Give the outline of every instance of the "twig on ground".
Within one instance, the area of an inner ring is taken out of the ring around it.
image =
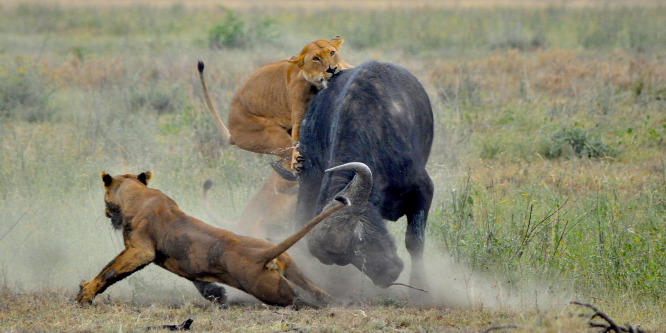
[[[191,324],[193,323],[193,319],[189,318],[182,323],[177,325],[161,325],[149,326],[148,325],[147,330],[154,329],[165,329],[171,331],[189,331],[190,329]]]
[[[403,286],[417,290],[423,292],[427,293],[428,291],[423,289],[417,288],[406,284],[400,283],[391,283],[386,285],[383,287],[387,288],[391,286]]]
[[[603,328],[602,333],[613,332],[619,333],[623,332],[630,333],[645,333],[645,331],[638,328],[634,328],[629,324],[625,324],[627,327],[619,326],[609,317],[604,313],[599,310],[594,306],[590,304],[577,302],[573,301],[575,302],[570,302],[570,304],[582,306],[587,307],[594,311],[594,314],[590,318],[590,327]],[[608,322],[607,324],[601,323],[596,323],[591,321],[598,317]]]

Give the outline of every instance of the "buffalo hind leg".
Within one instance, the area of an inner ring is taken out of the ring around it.
[[[221,307],[224,307],[224,303],[226,302],[226,292],[224,287],[220,285],[213,282],[202,281],[198,281],[194,280],[196,281],[192,281],[194,285],[198,291],[204,298]]]
[[[428,290],[429,286],[425,270],[425,265],[423,257],[425,242],[425,232],[429,208],[431,204],[433,189],[432,182],[428,179],[427,184],[421,188],[414,196],[415,199],[413,212],[407,214],[407,227],[405,237],[405,244],[411,259],[410,285],[421,289]],[[411,298],[422,303],[428,302],[430,297],[422,291],[415,290],[411,290],[410,293]]]

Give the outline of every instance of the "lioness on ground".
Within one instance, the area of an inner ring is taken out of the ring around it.
[[[228,144],[236,144],[239,148],[253,152],[276,155],[285,160],[284,167],[292,171],[299,158],[297,148],[300,124],[314,94],[321,89],[326,88],[329,79],[341,70],[352,67],[340,58],[338,50],[344,39],[337,36],[329,41],[320,39],[306,45],[299,54],[288,59],[272,63],[261,67],[248,78],[235,93],[230,104],[227,129],[211,102],[203,76],[204,64],[199,60],[198,68],[204,96],[208,108]]]
[[[325,217],[349,203],[340,195],[338,202],[291,236],[277,245],[264,240],[238,235],[226,230],[213,227],[182,212],[174,201],[157,189],[148,188],[147,183],[152,174],[147,171],[138,175],[125,174],[113,177],[105,172],[101,173],[105,194],[106,213],[115,229],[122,230],[125,249],[103,268],[101,272],[91,281],[81,283],[76,301],[81,304],[89,304],[97,294],[101,293],[114,283],[153,263],[193,282],[201,294],[208,299],[219,302],[225,302],[224,288],[213,283],[223,283],[248,293],[267,304],[285,306],[300,300],[297,295],[294,284],[310,292],[319,303],[326,303],[331,297],[307,279],[288,255],[284,252],[305,235]]]

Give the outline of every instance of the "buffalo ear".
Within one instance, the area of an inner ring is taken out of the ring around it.
[[[111,184],[113,180],[112,176],[103,171],[101,173],[101,177],[103,181],[105,187],[109,187]]]
[[[145,171],[137,176],[138,180],[145,185],[147,185],[147,182],[150,180],[151,176],[151,172],[149,171]]]

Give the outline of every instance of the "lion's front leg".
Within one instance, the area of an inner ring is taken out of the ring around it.
[[[301,170],[303,158],[301,156],[298,149],[299,143],[299,139],[300,125],[309,106],[310,98],[302,95],[301,96],[292,98],[292,130],[291,134],[292,140],[292,158],[289,166],[291,170],[297,173]]]
[[[155,255],[153,250],[149,250],[136,248],[130,248],[123,251],[104,268],[95,278],[90,281],[81,283],[79,292],[75,300],[80,304],[90,304],[96,295],[101,293],[114,283],[121,280],[144,267],[154,260]]]

